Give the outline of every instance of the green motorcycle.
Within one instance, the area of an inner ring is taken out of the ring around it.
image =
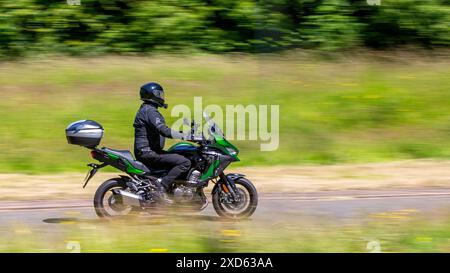
[[[191,127],[190,131],[191,139],[187,142],[180,142],[169,148],[167,152],[183,155],[191,161],[191,169],[172,184],[168,194],[174,202],[171,206],[178,205],[196,211],[202,211],[209,202],[203,190],[211,183],[215,184],[211,193],[213,206],[218,215],[227,218],[243,218],[250,217],[256,210],[258,199],[256,188],[244,175],[235,173],[225,174],[225,169],[233,162],[239,161],[238,155],[239,151],[235,146],[225,139],[224,134],[214,121],[205,113],[207,137],[202,133],[198,135],[199,124],[185,120],[185,124]],[[96,213],[99,217],[112,217],[136,212],[147,211],[160,206],[167,206],[161,199],[155,181],[166,174],[168,170],[160,169],[152,169],[135,159],[130,151],[112,149],[105,147],[97,148],[103,135],[103,127],[95,121],[89,120],[82,120],[70,124],[66,129],[66,136],[69,144],[79,145],[90,149],[92,158],[96,159],[100,164],[92,163],[87,165],[91,168],[85,180],[84,188],[98,170],[106,166],[111,166],[122,171],[127,174],[103,182],[96,191],[94,198],[94,206]]]

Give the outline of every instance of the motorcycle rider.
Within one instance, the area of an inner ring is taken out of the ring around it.
[[[187,135],[171,129],[166,125],[165,120],[158,110],[158,107],[166,108],[164,93],[162,86],[154,82],[150,82],[143,85],[140,89],[140,98],[144,101],[137,112],[133,125],[135,130],[134,152],[137,160],[141,161],[150,168],[154,168],[169,169],[168,174],[158,180],[158,185],[161,197],[166,203],[173,203],[166,194],[172,182],[181,174],[189,170],[191,164],[190,160],[178,154],[171,154],[167,153],[163,150],[165,142],[165,138],[183,139],[187,139]]]

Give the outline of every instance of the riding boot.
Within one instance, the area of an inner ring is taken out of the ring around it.
[[[171,200],[168,196],[168,188],[162,183],[162,179],[160,178],[156,180],[156,186],[157,184],[160,200],[164,203],[169,204],[173,204],[173,200]]]

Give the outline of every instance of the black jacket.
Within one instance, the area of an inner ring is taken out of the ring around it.
[[[166,124],[164,118],[158,110],[156,105],[147,102],[142,104],[136,115],[134,122],[135,134],[134,151],[137,158],[146,157],[150,156],[155,153],[159,154],[163,150],[166,137],[171,138],[182,138],[182,134],[169,128]]]

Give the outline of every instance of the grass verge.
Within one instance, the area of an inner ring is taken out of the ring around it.
[[[275,152],[260,152],[261,141],[233,141],[241,150],[241,166],[285,164],[323,164],[397,160],[419,158],[450,158],[449,126],[450,106],[447,98],[450,87],[448,57],[425,57],[427,56],[391,59],[365,56],[342,60],[323,60],[302,55],[219,56],[215,55],[171,56],[160,55],[149,57],[124,57],[43,59],[0,63],[0,147],[2,154],[0,161],[0,172],[45,173],[85,170],[84,163],[90,159],[86,150],[66,144],[64,129],[72,121],[87,118],[97,120],[107,129],[102,145],[131,150],[133,143],[133,118],[139,105],[138,90],[140,85],[151,80],[160,82],[167,90],[167,100],[170,105],[183,104],[192,106],[194,96],[203,96],[203,105],[214,104],[224,107],[228,104],[280,104],[280,146]],[[174,120],[168,108],[164,113],[170,125]]]

